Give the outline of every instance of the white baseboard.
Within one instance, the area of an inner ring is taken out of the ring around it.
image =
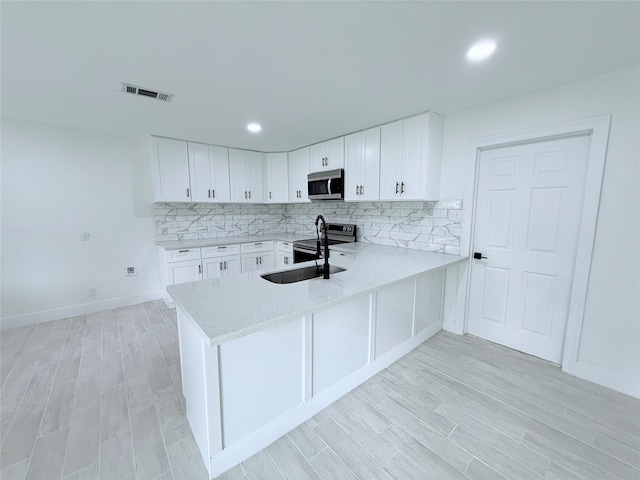
[[[157,291],[125,297],[117,298],[55,309],[32,313],[13,316],[0,319],[0,329],[3,330],[40,323],[97,312],[105,310],[113,309],[161,299],[163,295],[163,291]]]
[[[301,404],[248,437],[225,449],[210,459],[209,468],[210,477],[214,478],[253,455],[316,414],[361,384],[393,363],[430,338],[442,329],[442,322],[437,322],[373,361],[361,369],[332,386],[320,394]]]
[[[602,370],[578,361],[575,368],[575,376],[615,390],[620,392],[640,399],[640,382],[618,376],[609,372]]]

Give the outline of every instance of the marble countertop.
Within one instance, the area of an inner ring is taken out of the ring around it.
[[[159,241],[155,244],[166,250],[174,250],[192,248],[196,248],[223,245],[249,243],[263,241],[276,241],[293,242],[316,237],[314,232],[307,235],[301,235],[282,233],[277,234],[261,235],[250,235],[210,238],[186,240],[174,241]]]
[[[266,272],[248,272],[234,276],[173,285],[166,288],[179,307],[186,311],[206,342],[212,346],[262,330],[371,292],[381,287],[466,260],[468,257],[362,243],[342,245],[337,249],[352,254],[343,256],[336,255],[330,258],[330,263],[347,269],[346,271],[334,274],[327,280],[319,278],[288,284],[276,284],[259,277]],[[312,261],[296,264],[296,268],[314,265]],[[292,268],[273,268],[268,272],[288,270]]]

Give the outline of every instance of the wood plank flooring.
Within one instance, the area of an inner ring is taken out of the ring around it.
[[[443,331],[388,368],[249,459],[218,477],[225,480],[459,479],[640,480],[640,404],[638,400],[562,373],[555,365],[470,336],[459,337]],[[138,480],[205,479],[207,475],[184,415],[184,402],[182,398],[175,312],[159,301],[1,332],[0,359],[0,479],[134,479]]]

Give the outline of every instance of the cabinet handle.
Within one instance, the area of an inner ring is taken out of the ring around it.
[[[208,192],[208,198],[211,198],[211,189],[209,189]]]
[[[401,190],[400,192],[401,194],[404,193],[404,188],[405,184],[403,181],[401,184]]]
[[[249,199],[251,199],[251,191],[249,191]]]
[[[190,198],[190,190],[188,187],[186,190],[186,194],[187,198]]]
[[[225,249],[228,247],[226,246],[220,246],[216,248],[220,249]]]
[[[273,198],[272,197],[272,193],[273,192],[269,191],[269,199]]]
[[[199,272],[200,275],[202,272],[202,266],[200,265],[198,266]]]
[[[220,269],[222,272],[223,268],[223,263],[225,262],[220,262],[219,267],[220,265]]]
[[[245,199],[247,199],[247,191],[245,191],[244,194]]]
[[[178,254],[179,253],[185,253],[189,252],[188,248],[187,250],[179,250]]]
[[[212,198],[215,198],[215,189],[212,189]]]
[[[264,244],[261,242],[258,242],[254,243],[254,246],[258,246]]]
[[[398,194],[399,188],[399,184],[397,181],[396,184],[395,193]]]
[[[256,257],[255,261],[256,259],[256,265],[258,265],[258,257]]]
[[[364,188],[361,184],[360,189],[360,194],[363,195],[364,193]]]
[[[224,261],[224,268],[226,271],[227,267],[227,263],[228,262]]]

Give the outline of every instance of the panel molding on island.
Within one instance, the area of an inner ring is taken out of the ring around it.
[[[442,289],[445,269],[438,269],[376,290],[273,327],[211,347],[207,345],[195,323],[184,309],[178,306],[178,321],[183,391],[186,400],[187,418],[211,478],[215,478],[276,440],[403,356],[442,329]],[[398,294],[408,305],[399,305],[392,297]],[[400,311],[403,320],[396,324]],[[399,326],[399,332],[393,332],[394,325]]]

